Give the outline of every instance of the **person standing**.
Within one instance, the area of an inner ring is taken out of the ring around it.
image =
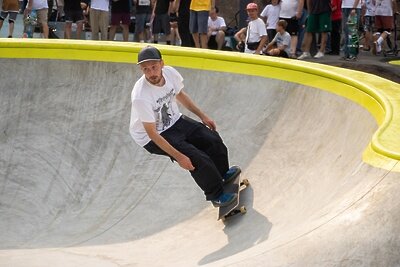
[[[3,0],[2,6],[2,10],[0,14],[0,31],[2,27],[5,20],[8,16],[9,28],[8,38],[12,38],[13,33],[14,29],[15,20],[16,20],[18,12],[19,12],[19,5],[18,0]]]
[[[279,20],[283,19],[288,23],[286,31],[291,35],[291,39],[290,58],[296,58],[296,49],[298,41],[299,25],[299,21],[302,16],[304,4],[304,0],[281,0],[281,6]]]
[[[68,0],[70,1],[65,1],[64,9],[65,15],[65,38],[67,39],[71,39],[72,33],[72,23],[76,23],[77,25],[76,35],[76,39],[80,39],[81,33],[83,28],[83,24],[84,20],[83,11],[81,7],[81,0]]]
[[[347,60],[356,60],[358,54],[353,52],[353,54],[350,53],[350,43],[351,41],[349,35],[350,34],[348,21],[352,19],[352,18],[356,21],[356,25],[354,26],[357,30],[359,25],[361,10],[361,0],[342,0],[342,24],[344,36],[344,59]],[[354,49],[355,52],[359,49]]]
[[[371,46],[372,40],[373,39],[372,35],[375,25],[375,0],[367,0],[361,5],[363,6],[362,10],[363,14],[362,16],[363,20],[365,38],[364,39],[364,45],[363,50],[365,51],[369,51],[371,50]]]
[[[195,47],[199,48],[208,49],[208,19],[210,10],[215,7],[215,0],[192,0],[190,7],[190,18],[189,25],[191,34],[192,34],[195,45]]]
[[[330,0],[307,0],[307,6],[309,14],[306,27],[306,33],[305,38],[303,43],[304,45],[303,53],[297,58],[301,60],[311,57],[310,50],[311,45],[313,37],[313,34],[317,33],[321,34],[321,39],[320,48],[314,58],[318,59],[324,57],[327,40],[328,34],[331,30],[331,5]]]
[[[179,35],[181,39],[181,46],[188,47],[193,47],[195,46],[193,38],[190,32],[189,24],[190,20],[190,10],[191,0],[175,0],[174,5],[174,11],[178,13],[178,29]]]
[[[109,40],[114,40],[117,27],[120,25],[122,27],[123,39],[124,42],[127,42],[129,37],[130,14],[130,10],[131,6],[130,1],[132,0],[112,0],[111,3],[111,19],[110,36]]]
[[[36,10],[37,14],[37,19],[42,28],[42,34],[43,38],[48,38],[49,33],[48,20],[48,4],[47,0],[28,0],[27,5],[25,9],[24,14],[26,17],[32,10]]]
[[[136,9],[136,15],[135,32],[136,38],[138,38],[139,42],[143,43],[148,39],[146,33],[146,24],[150,22],[152,13],[151,0],[134,0],[134,2]]]
[[[342,13],[341,10],[341,0],[331,0],[331,5],[332,11],[331,18],[332,28],[330,42],[331,51],[328,53],[331,55],[338,55],[340,54],[341,30]]]
[[[143,73],[142,77],[136,82],[131,95],[132,109],[129,129],[132,137],[137,144],[152,154],[167,156],[178,163],[181,168],[190,172],[195,181],[204,192],[206,198],[216,207],[228,205],[237,199],[237,194],[224,193],[223,185],[233,180],[240,172],[240,167],[233,167],[229,168],[228,151],[216,129],[216,123],[200,109],[184,90],[183,78],[178,71],[171,67],[165,66],[160,51],[155,47],[147,46],[138,53],[138,64]],[[177,102],[199,117],[202,123],[181,114]]]
[[[246,30],[245,53],[255,54],[259,55],[262,54],[263,48],[267,41],[267,34],[265,24],[262,19],[258,17],[258,8],[257,4],[253,3],[249,3],[246,8],[250,20],[248,26]]]
[[[153,20],[153,31],[152,29],[153,35],[154,43],[158,43],[159,34],[164,33],[166,37],[166,42],[169,46],[171,44],[170,35],[171,32],[169,12],[172,8],[172,4],[173,0],[156,0],[155,4],[153,8],[153,12],[152,16]]]
[[[260,15],[262,19],[266,22],[267,32],[268,38],[270,43],[271,42],[273,38],[274,39],[277,32],[276,30],[278,21],[279,21],[280,9],[280,0],[271,0],[271,4],[267,5],[261,13]]]
[[[104,41],[108,40],[108,36],[109,16],[109,0],[91,0],[90,17],[90,23],[92,34],[92,40],[99,40],[99,31],[101,34],[101,40],[105,40]]]

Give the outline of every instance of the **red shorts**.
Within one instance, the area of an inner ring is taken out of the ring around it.
[[[390,31],[394,29],[394,18],[391,16],[375,16],[375,27],[379,32],[387,30]]]
[[[118,25],[122,24],[125,25],[129,25],[130,23],[130,13],[112,13],[111,16],[111,25]]]

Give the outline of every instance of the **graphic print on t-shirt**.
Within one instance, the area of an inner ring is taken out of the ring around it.
[[[170,92],[165,95],[165,96],[158,99],[157,99],[156,103],[157,105],[154,111],[159,116],[156,116],[156,127],[158,131],[162,131],[170,126],[172,119],[175,115],[173,109],[171,108],[172,106],[172,99],[175,95],[175,90],[172,88]]]

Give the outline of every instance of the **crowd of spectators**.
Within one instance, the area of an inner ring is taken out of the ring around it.
[[[52,18],[57,21],[65,22],[64,35],[58,38],[74,38],[81,39],[83,31],[90,32],[91,40],[115,40],[116,32],[121,31],[123,41],[128,41],[130,31],[135,33],[133,41],[158,43],[160,39],[167,44],[201,48],[233,50],[254,54],[303,59],[311,57],[322,58],[325,54],[338,55],[343,51],[343,58],[347,60],[357,60],[359,48],[377,55],[386,46],[393,50],[392,34],[395,29],[394,21],[398,12],[396,0],[271,0],[263,9],[255,3],[249,3],[246,9],[248,16],[248,25],[235,31],[229,30],[223,17],[219,16],[219,10],[214,0],[24,0],[22,5],[24,16],[28,16],[35,9],[43,38],[49,38],[48,20]],[[0,31],[7,17],[9,24],[9,37],[13,37],[14,25],[19,9],[19,0],[3,0],[0,18]],[[364,41],[358,42],[362,35]]]

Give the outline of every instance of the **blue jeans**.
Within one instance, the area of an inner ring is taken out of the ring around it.
[[[343,49],[345,58],[350,56],[349,45],[349,30],[347,24],[348,16],[349,18],[352,8],[342,8],[342,24],[344,36],[344,49]],[[360,19],[361,9],[356,9],[357,22],[358,24],[360,23]],[[358,30],[358,26],[357,24],[357,28]]]

